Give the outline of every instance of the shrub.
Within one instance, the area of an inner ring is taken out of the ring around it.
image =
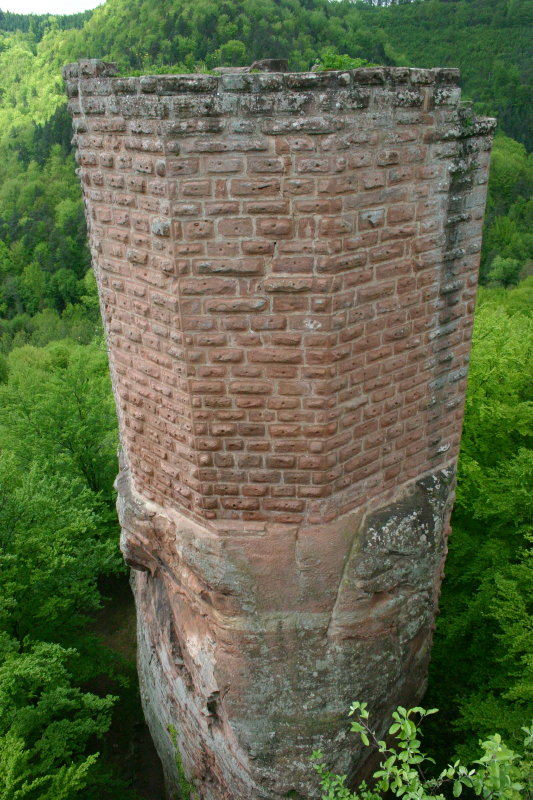
[[[528,787],[532,766],[531,759],[526,756],[519,756],[509,749],[497,733],[481,743],[482,754],[469,768],[458,760],[436,773],[432,767],[435,762],[421,751],[421,732],[413,717],[422,720],[438,710],[417,707],[407,710],[400,705],[392,715],[392,723],[388,730],[387,741],[379,738],[368,723],[369,715],[366,703],[354,702],[349,712],[354,718],[351,724],[351,731],[357,733],[364,745],[377,751],[381,755],[379,767],[372,775],[372,789],[363,781],[354,793],[346,785],[346,776],[334,774],[327,769],[321,751],[315,751],[312,756],[314,767],[320,778],[320,785],[323,791],[322,800],[380,800],[387,797],[400,797],[406,800],[445,800],[450,797],[459,797],[465,790],[488,800],[515,800],[532,796]],[[525,749],[530,751],[533,741],[533,729],[522,728],[526,734]]]

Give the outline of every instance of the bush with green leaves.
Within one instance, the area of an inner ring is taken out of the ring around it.
[[[493,260],[487,273],[486,280],[489,285],[499,285],[505,287],[513,286],[518,284],[521,270],[521,264],[519,260],[511,258],[505,258],[501,256],[496,256]]]
[[[322,49],[318,58],[313,68],[316,71],[341,70],[347,70],[365,67],[375,66],[369,60],[362,58],[355,58],[345,54],[339,54],[335,48],[330,46]]]
[[[69,800],[80,797],[80,792],[89,786],[99,754],[94,751],[94,743],[102,738],[110,726],[112,709],[116,699],[112,696],[100,697],[90,692],[83,691],[74,685],[70,665],[76,652],[51,643],[38,642],[22,644],[0,632],[0,800]]]
[[[467,767],[458,760],[440,770],[435,770],[435,762],[422,751],[420,724],[424,718],[437,713],[437,709],[425,709],[417,707],[408,710],[399,705],[392,715],[392,722],[385,736],[380,738],[369,724],[369,713],[366,703],[354,702],[349,712],[354,718],[349,728],[360,737],[362,744],[379,756],[379,767],[374,770],[370,783],[363,781],[354,792],[346,785],[347,777],[330,772],[321,751],[315,751],[312,756],[314,768],[319,776],[323,800],[379,800],[396,797],[406,800],[447,800],[452,797],[457,798],[463,794],[480,797],[486,800],[522,800],[531,796],[533,728],[525,728],[524,755],[518,755],[506,746],[499,735],[495,734],[480,743],[482,755]]]

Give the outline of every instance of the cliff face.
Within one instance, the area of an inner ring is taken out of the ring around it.
[[[366,700],[383,725],[393,705],[419,700],[423,690],[448,529],[461,427],[488,166],[492,121],[474,119],[460,104],[456,70],[367,69],[323,74],[244,73],[118,78],[112,65],[86,60],[65,68],[93,256],[106,330],[125,460],[118,482],[123,553],[132,566],[139,624],[139,671],[146,715],[165,767],[171,796],[179,784],[176,748],[202,800],[317,796],[308,764],[311,751],[320,746],[336,769],[353,771],[359,766],[346,732],[345,715],[351,700]]]

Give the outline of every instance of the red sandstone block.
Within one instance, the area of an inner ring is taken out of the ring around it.
[[[296,461],[296,457],[291,455],[281,455],[277,456],[266,456],[266,464],[268,468],[273,469],[291,469],[295,467]]]
[[[381,241],[385,242],[389,240],[400,239],[406,239],[410,240],[417,235],[417,229],[416,225],[402,225],[392,229],[387,229],[382,232]]]
[[[279,471],[271,470],[251,470],[249,474],[249,479],[251,483],[265,483],[274,485],[280,482],[281,475]]]
[[[166,165],[166,171],[168,175],[173,177],[187,175],[195,175],[199,170],[199,158],[168,158]]]
[[[76,162],[82,166],[94,166],[98,165],[99,158],[98,153],[89,151],[85,151],[80,153],[76,156]]]
[[[244,217],[242,218],[227,218],[219,221],[217,227],[218,233],[223,236],[232,237],[250,237],[253,232],[253,223],[251,217]]]
[[[293,135],[295,136],[279,137],[275,141],[276,152],[281,153],[308,151],[314,151],[316,147],[316,142],[311,136],[301,135]]]
[[[391,260],[399,257],[403,255],[405,246],[403,242],[397,241],[398,242],[393,242],[377,247],[371,249],[369,255],[370,261],[374,263],[387,260]]]
[[[281,256],[273,259],[272,258],[271,265],[274,272],[291,273],[308,273],[312,272],[315,261],[314,257],[310,256]]]
[[[265,426],[258,423],[250,422],[248,423],[240,423],[237,427],[238,435],[246,437],[264,437],[265,433]]]
[[[188,152],[209,153],[239,152],[260,151],[268,150],[268,141],[266,138],[254,137],[228,137],[216,140],[212,138],[208,139],[199,139],[186,141],[184,145]]]
[[[300,499],[273,499],[266,498],[263,502],[263,507],[268,510],[273,510],[295,512],[300,512],[304,510],[304,501]]]
[[[222,258],[226,257],[231,259],[236,258],[239,254],[239,246],[238,242],[232,241],[229,242],[224,240],[220,241],[217,239],[213,241],[207,241],[205,244],[205,251],[207,256],[218,258]]]
[[[187,203],[174,203],[172,207],[174,216],[185,216],[183,217],[197,216],[201,214],[201,207],[199,204],[191,203]],[[175,220],[172,224],[172,234],[174,238],[179,238],[181,234],[181,223]]]
[[[123,189],[125,186],[125,177],[122,175],[118,175],[109,175],[106,179],[106,184],[112,188],[116,188]]]
[[[148,254],[149,253],[137,250],[131,249],[127,251],[126,256],[129,261],[135,264],[146,264],[148,259]]]
[[[272,308],[274,312],[292,313],[293,312],[303,312],[308,310],[309,306],[309,301],[306,296],[290,295],[281,295],[279,296],[274,296],[272,302]]]
[[[385,215],[385,209],[374,209],[360,212],[358,216],[358,226],[359,230],[371,229],[383,226]]]
[[[237,285],[237,281],[219,278],[197,278],[180,281],[180,292],[185,295],[232,294],[236,294]]]
[[[386,180],[385,172],[382,170],[367,170],[359,174],[359,178],[362,186],[365,190],[372,189],[379,187],[385,186]]]
[[[361,303],[372,301],[394,293],[395,286],[393,282],[374,284],[359,289],[357,293],[358,302]]]
[[[181,194],[185,197],[208,197],[212,195],[213,189],[213,185],[211,180],[203,179],[204,180],[186,181],[181,182],[179,186]]]
[[[146,180],[143,178],[135,176],[127,176],[126,183],[128,190],[135,193],[140,192],[144,192],[146,189]]]
[[[273,387],[269,383],[262,381],[232,381],[230,384],[230,390],[238,394],[271,394]]]
[[[331,214],[341,211],[342,207],[342,202],[340,198],[323,199],[313,198],[314,199],[296,200],[295,199],[294,204],[297,211],[307,214]]]
[[[283,497],[287,498],[296,497],[296,488],[291,485],[282,485],[278,486],[272,487],[270,493],[272,497],[277,498],[281,498]],[[287,473],[287,477],[293,474],[294,473]]]
[[[367,248],[372,245],[377,244],[378,240],[378,231],[366,231],[358,236],[348,238],[344,240],[345,245],[348,250],[358,250]]]
[[[396,341],[407,337],[411,335],[411,325],[405,325],[400,327],[394,328],[390,330],[385,330],[383,334],[383,341],[385,342]]]
[[[349,168],[354,169],[371,166],[372,162],[372,153],[367,151],[363,151],[359,152],[355,152],[347,154],[347,164]]]
[[[285,316],[277,315],[273,316],[265,315],[266,316],[261,315],[259,316],[252,316],[250,322],[252,330],[257,331],[263,331],[282,330],[286,328],[287,323],[287,319]]]
[[[289,397],[276,397],[268,399],[268,407],[274,409],[292,409],[300,407],[300,402],[297,398]]]
[[[254,157],[248,157],[247,162],[248,170],[253,173],[280,173],[284,171],[286,165],[283,159],[278,157],[260,156],[256,156]]]
[[[398,150],[388,149],[386,150],[382,150],[378,152],[376,158],[376,162],[378,166],[387,166],[399,163],[400,159],[400,153]],[[404,155],[404,151],[402,151],[402,158]]]
[[[342,236],[352,233],[354,228],[354,219],[349,217],[333,217],[329,218],[322,218],[320,221],[319,232],[321,236]]]
[[[329,172],[331,168],[330,164],[330,160],[328,156],[304,156],[296,158],[296,171],[300,173],[305,173],[309,172],[314,173],[325,173]]]
[[[238,456],[237,463],[240,469],[259,468],[263,467],[264,457],[260,455],[255,455],[247,454],[239,457]]]
[[[223,363],[234,363],[241,362],[243,358],[243,351],[232,348],[218,348],[210,353],[210,357],[213,361]]]
[[[281,348],[273,348],[263,347],[258,350],[249,350],[248,357],[252,362],[263,363],[289,363],[287,364],[301,363],[302,359],[302,354],[299,352],[295,352],[289,349]]]
[[[245,165],[244,158],[240,157],[228,157],[215,157],[207,158],[206,163],[206,171],[214,173],[231,173],[243,171]]]
[[[228,498],[224,497],[221,501],[222,506],[227,509],[242,510],[257,510],[260,508],[260,504],[258,500],[250,498]]]
[[[302,178],[293,178],[284,180],[283,192],[295,196],[314,194],[315,188],[315,184],[314,179]]]
[[[234,215],[239,213],[239,205],[238,201],[220,200],[216,201],[205,201],[205,213],[210,216]],[[198,215],[201,213],[201,208],[199,205],[193,214]]]
[[[387,185],[394,185],[405,182],[412,181],[414,176],[414,170],[412,167],[404,166],[398,166],[387,171]]]
[[[258,275],[262,273],[264,264],[262,258],[233,258],[229,259],[193,260],[193,266],[196,272],[203,274],[220,274],[241,276],[254,275]]]
[[[387,223],[395,225],[395,224],[402,223],[412,220],[415,215],[415,204],[397,204],[389,208],[387,212]]]
[[[133,160],[133,168],[135,172],[147,174],[153,174],[154,170],[154,162],[152,158],[144,157],[140,157]]]
[[[358,185],[358,178],[353,175],[348,175],[336,177],[319,179],[317,187],[319,193],[322,193],[330,195],[334,197],[339,194],[349,193],[352,194],[356,192]]]
[[[265,405],[265,400],[261,397],[237,396],[234,401],[236,408],[251,409],[263,408]]]
[[[302,338],[299,334],[289,333],[273,333],[271,337],[272,344],[281,345],[287,347],[301,347],[302,343]]]
[[[260,485],[247,485],[242,488],[242,494],[247,497],[264,497],[268,492],[268,487]]]
[[[273,237],[288,236],[292,234],[292,221],[287,218],[260,218],[256,224],[257,233],[262,236],[271,236]]]
[[[258,254],[265,255],[272,255],[275,249],[275,243],[267,240],[253,240],[251,241],[243,241],[241,245],[243,253],[254,255]]]
[[[267,301],[261,298],[245,299],[221,300],[214,301],[208,300],[206,303],[206,310],[218,313],[243,313],[257,311],[266,307]]]
[[[289,213],[289,202],[286,200],[269,200],[271,201],[263,200],[265,201],[245,202],[244,205],[244,211],[249,214],[255,215],[272,214],[276,214],[276,215]]]
[[[280,191],[280,183],[279,179],[264,178],[266,179],[245,180],[243,179],[234,179],[230,181],[230,191],[233,196],[253,197],[257,196],[274,195]]]

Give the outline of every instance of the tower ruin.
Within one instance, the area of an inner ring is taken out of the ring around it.
[[[138,617],[139,672],[145,713],[165,769],[170,797],[178,793],[180,761],[202,800],[275,800],[318,796],[309,756],[318,747],[337,771],[353,771],[359,763],[344,720],[352,700],[366,701],[383,726],[395,704],[417,702],[423,693],[449,523],[461,429],[493,120],[476,119],[460,101],[457,69],[380,68],[320,73],[268,72],[268,62],[257,71],[119,78],[114,65],[89,59],[64,68],[94,265],[98,283],[124,458],[117,483],[123,554],[131,566]]]

